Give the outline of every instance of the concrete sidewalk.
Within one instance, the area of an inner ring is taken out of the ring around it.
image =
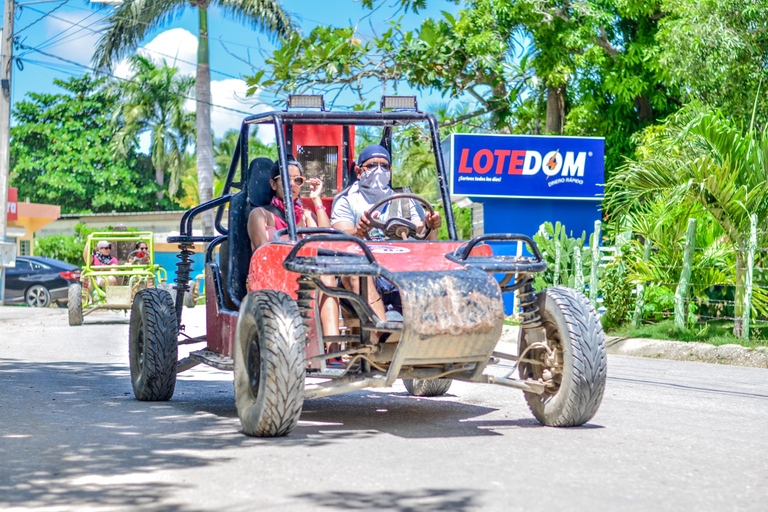
[[[606,336],[608,354],[626,355],[674,360],[691,361],[764,368],[768,368],[768,351],[766,347],[749,348],[734,344],[715,346],[710,344],[698,342],[686,342],[646,339],[614,337]]]

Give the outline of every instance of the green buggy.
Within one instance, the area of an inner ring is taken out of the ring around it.
[[[84,250],[84,266],[79,283],[70,286],[68,292],[69,325],[81,325],[85,316],[98,309],[122,310],[126,311],[131,310],[133,299],[138,291],[148,288],[170,288],[170,284],[165,282],[165,271],[154,262],[153,232],[95,232],[88,236]],[[117,260],[118,264],[95,264],[97,245],[101,242],[108,242],[110,249],[110,256]],[[147,246],[146,250],[138,249],[143,243]]]

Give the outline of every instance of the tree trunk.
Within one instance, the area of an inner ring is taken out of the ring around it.
[[[550,84],[547,88],[547,107],[546,116],[545,133],[563,134],[565,111],[565,85],[554,86]]]
[[[737,337],[742,337],[743,331],[743,322],[745,291],[744,284],[744,276],[745,272],[744,263],[744,255],[746,248],[740,244],[736,254],[736,287],[734,311],[734,323],[733,334]]]
[[[164,185],[164,175],[165,173],[163,168],[157,165],[155,168],[156,183],[161,188],[155,194],[158,201],[161,200],[165,192],[163,187]]]
[[[210,201],[213,195],[213,142],[211,130],[211,100],[208,33],[207,24],[207,9],[205,5],[198,3],[199,17],[199,40],[196,84],[197,164],[198,186],[200,204]],[[214,223],[213,210],[208,210],[202,214],[203,231],[205,236],[212,236],[214,232]]]
[[[652,106],[648,98],[644,95],[640,95],[635,98],[634,102],[638,115],[638,116],[643,123],[651,123],[653,120],[653,111]]]

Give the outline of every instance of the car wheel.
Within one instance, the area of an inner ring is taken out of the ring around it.
[[[131,379],[135,397],[143,401],[169,401],[174,394],[178,361],[178,325],[174,306],[169,292],[157,289],[146,289],[138,292],[132,305],[129,333],[129,355]]]
[[[50,305],[51,299],[50,293],[44,285],[36,284],[27,289],[25,296],[25,300],[28,306],[33,307],[47,307]]]
[[[285,293],[269,290],[262,290],[248,294],[241,306],[236,330],[234,351],[235,397],[237,410],[245,435],[264,437],[274,437],[288,435],[297,425],[303,407],[304,391],[306,333],[296,301]]]
[[[582,425],[591,419],[597,411],[602,399],[607,377],[607,360],[603,329],[599,318],[588,298],[581,293],[561,286],[544,290],[537,294],[536,303],[546,337],[543,344],[532,345],[528,348],[525,331],[521,335],[518,354],[522,357],[519,369],[521,378],[537,380],[547,383],[547,390],[544,394],[524,393],[530,409],[538,421],[544,425],[565,427]]]
[[[428,380],[422,379],[403,379],[403,383],[411,396],[431,397],[444,395],[448,390],[452,383],[452,379],[432,379]]]
[[[82,302],[83,304],[82,295],[82,286],[80,283],[76,283],[69,286],[68,291],[68,299],[67,303],[68,311],[69,325],[74,326],[80,325],[83,323]]]

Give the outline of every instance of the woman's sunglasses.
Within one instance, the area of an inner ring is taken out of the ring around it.
[[[289,181],[298,186],[302,186],[305,182],[306,180],[304,177],[300,176],[296,176],[289,179],[291,180]],[[276,180],[280,178],[280,176],[278,176],[274,178]]]

